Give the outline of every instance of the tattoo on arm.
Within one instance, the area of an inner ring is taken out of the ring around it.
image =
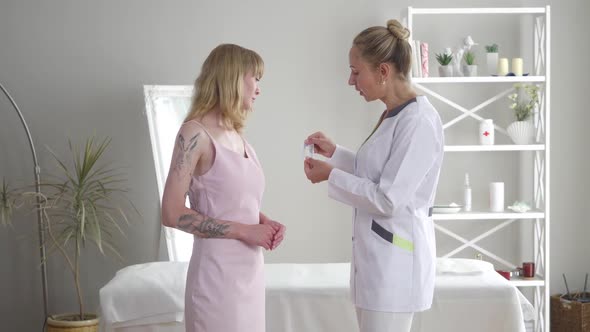
[[[228,229],[230,225],[226,223],[221,223],[215,219],[195,214],[186,214],[181,216],[178,221],[177,228],[184,231],[192,234],[196,234],[206,238],[221,238],[226,236]]]
[[[191,137],[187,145],[185,139],[182,134],[179,134],[177,146],[178,154],[174,164],[174,169],[177,173],[181,171],[185,164],[190,164],[191,158],[191,154],[197,145],[200,133],[199,132],[195,136]]]

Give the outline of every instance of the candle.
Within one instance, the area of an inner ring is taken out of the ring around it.
[[[489,184],[490,194],[490,211],[495,212],[504,212],[504,182],[493,182]]]
[[[498,76],[503,76],[507,75],[509,71],[508,68],[508,59],[506,58],[500,58],[498,62],[498,68],[497,72]]]
[[[523,262],[523,277],[526,278],[533,278],[535,275],[535,266],[534,262]]]
[[[523,74],[523,59],[521,58],[513,58],[512,61],[512,72],[513,72],[515,76],[522,76]]]

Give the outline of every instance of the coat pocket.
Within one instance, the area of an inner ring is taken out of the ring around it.
[[[382,226],[374,220],[372,220],[371,229],[374,233],[387,242],[392,244],[409,252],[413,252],[413,245],[412,241],[410,241],[401,237],[396,234],[389,231]]]

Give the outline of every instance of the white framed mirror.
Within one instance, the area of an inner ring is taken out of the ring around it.
[[[144,85],[145,109],[148,124],[156,174],[156,178],[160,202],[162,197],[171,159],[176,135],[189,109],[193,90],[193,86],[183,85]],[[165,240],[169,261],[189,261],[192,251],[193,236],[170,227],[162,227],[161,237]]]

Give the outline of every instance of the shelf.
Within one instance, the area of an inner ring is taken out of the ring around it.
[[[546,285],[544,280],[537,277],[533,278],[535,279],[529,279],[531,280],[520,278],[515,278],[508,281],[513,285],[517,287],[527,287],[542,286]]]
[[[545,82],[545,76],[479,76],[474,77],[424,77],[426,78],[419,77],[415,77],[411,78],[411,82],[416,84],[439,83],[508,83],[531,82],[536,82],[538,83]]]
[[[423,14],[545,14],[547,10],[543,7],[539,7],[527,8],[528,7],[520,8],[411,8],[410,6],[412,15]]]
[[[459,242],[457,246],[446,253],[444,257],[456,257],[466,249],[471,249],[488,257],[501,266],[516,268],[515,263],[486,248],[481,241],[523,222],[532,227],[531,234],[516,234],[515,238],[520,241],[524,235],[532,237],[532,255],[539,268],[536,278],[528,279],[514,277],[507,282],[513,287],[531,287],[535,314],[535,332],[550,332],[550,297],[548,280],[550,271],[550,212],[550,173],[550,149],[551,61],[551,31],[550,6],[527,7],[473,8],[416,8],[409,6],[407,19],[408,29],[414,33],[417,27],[425,24],[424,29],[429,29],[427,34],[416,39],[427,40],[447,35],[444,31],[432,31],[433,23],[441,28],[446,21],[458,22],[472,14],[471,19],[486,18],[486,23],[492,30],[495,24],[502,24],[502,19],[526,20],[516,28],[514,38],[525,42],[519,48],[532,52],[531,67],[524,73],[528,76],[491,76],[486,72],[474,77],[438,77],[438,61],[431,62],[430,77],[413,77],[409,80],[418,91],[461,113],[444,124],[445,133],[454,125],[468,117],[481,121],[484,116],[476,113],[511,94],[518,83],[540,86],[539,94],[540,100],[535,137],[540,140],[528,145],[511,144],[507,139],[504,144],[480,146],[477,140],[470,141],[460,140],[444,146],[445,153],[481,153],[500,152],[521,155],[530,154],[532,161],[519,166],[514,189],[519,191],[524,189],[535,208],[527,213],[518,213],[508,209],[502,212],[490,212],[486,205],[476,206],[480,210],[454,213],[434,213],[432,217],[436,231]],[[496,131],[507,135],[507,130],[496,125]],[[466,89],[481,93],[472,96]],[[482,162],[474,158],[473,167]],[[518,38],[524,31],[529,37]],[[465,107],[465,102],[476,106]],[[495,166],[503,167],[500,160]],[[528,241],[520,244],[528,247]],[[485,62],[479,66],[485,67]]]
[[[525,213],[507,212],[482,212],[475,211],[471,212],[447,213],[433,213],[433,220],[487,220],[510,219],[541,219],[545,217],[545,213],[540,211],[530,211]]]
[[[476,152],[499,151],[541,151],[545,150],[545,145],[541,144],[521,145],[515,145],[509,144],[511,145],[445,145],[444,150],[446,152]]]

